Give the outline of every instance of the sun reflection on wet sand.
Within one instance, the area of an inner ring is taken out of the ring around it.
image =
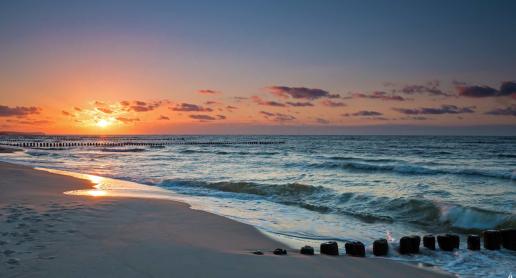
[[[84,175],[87,176],[90,181],[95,184],[94,188],[100,188],[100,186],[104,178],[102,177],[90,175]]]
[[[89,195],[97,197],[95,196],[103,196],[107,195],[107,192],[103,190],[90,190],[86,191]],[[67,194],[66,192],[65,194]]]
[[[93,175],[70,172],[53,169],[41,168],[35,168],[38,170],[48,171],[47,172],[69,176],[90,181],[93,185],[93,188],[85,189],[81,189],[64,192],[67,195],[77,195],[99,197],[122,197],[143,198],[164,199],[168,199],[180,201],[182,199],[179,195],[167,190],[157,187],[139,184],[132,182],[107,178]]]

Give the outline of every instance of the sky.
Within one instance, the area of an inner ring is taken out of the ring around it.
[[[398,134],[447,134],[516,135],[516,1],[510,1],[264,1],[43,1],[0,0],[0,131],[44,132],[51,134]]]

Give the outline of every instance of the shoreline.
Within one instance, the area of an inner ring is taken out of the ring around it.
[[[70,277],[74,272],[86,277],[134,277],[149,276],[158,277],[174,275],[189,276],[245,276],[258,277],[267,276],[332,277],[375,277],[380,275],[388,277],[451,277],[448,274],[391,260],[379,258],[356,258],[345,256],[334,257],[326,256],[305,256],[268,236],[254,227],[221,216],[198,210],[190,209],[189,205],[178,201],[106,196],[79,196],[62,194],[66,191],[92,188],[93,184],[89,181],[37,170],[30,167],[0,162],[0,232],[0,273],[6,273],[6,277]],[[275,256],[270,251],[276,248],[288,249],[288,256]],[[258,256],[250,253],[255,250],[262,250],[266,255]]]

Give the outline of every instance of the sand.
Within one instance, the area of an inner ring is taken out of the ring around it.
[[[344,256],[334,257],[321,255],[305,256],[266,236],[253,227],[217,215],[190,209],[187,204],[166,200],[81,196],[63,195],[64,191],[87,188],[93,185],[88,181],[32,169],[28,167],[0,162],[0,277],[313,277],[451,277],[444,273],[389,260],[376,258],[356,258]],[[289,252],[287,256],[275,256],[270,251],[276,248],[285,248]],[[262,256],[254,255],[250,252],[259,249],[266,253]]]

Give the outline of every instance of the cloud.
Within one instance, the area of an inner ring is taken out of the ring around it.
[[[498,95],[498,90],[488,86],[459,86],[458,85],[457,90],[460,96],[471,97],[479,98],[482,97],[494,97]]]
[[[502,82],[499,92],[500,95],[503,96],[513,95],[513,98],[516,93],[516,81],[504,81],[506,82]]]
[[[183,103],[176,105],[176,107],[170,108],[170,109],[174,111],[189,112],[210,112],[214,110],[210,108],[205,107],[207,108],[194,104],[184,103]]]
[[[79,112],[83,111],[82,110],[82,109],[78,107],[74,107],[74,111],[75,110]]]
[[[437,81],[432,81],[430,82],[429,82],[425,85],[407,85],[400,89],[400,92],[410,95],[419,94],[427,94],[435,96],[450,96],[450,94],[443,92],[439,87],[441,82]]]
[[[427,107],[414,109],[398,108],[393,108],[393,110],[406,115],[414,115],[435,114],[433,115],[442,114],[455,114],[474,113],[476,107],[473,106],[469,107],[458,107],[454,105],[441,105],[441,107],[433,108],[429,108]]]
[[[198,94],[211,95],[218,94],[221,92],[217,91],[208,89],[205,89],[196,91]]]
[[[158,119],[159,120],[169,120],[171,119],[167,116],[160,115]]]
[[[124,101],[121,101],[120,104],[125,108],[123,109],[127,111],[142,112],[146,112],[151,111],[159,107],[163,104],[163,101],[154,101],[148,102],[136,100],[132,101],[126,101],[128,100]]]
[[[216,118],[212,116],[208,115],[190,115],[189,117],[193,119],[202,120],[216,120]]]
[[[513,96],[513,98],[516,98],[516,81],[505,81],[501,83],[499,90],[489,86],[481,86],[475,85],[469,86],[464,84],[462,85],[458,85],[456,88],[460,96],[471,97],[475,98],[490,97],[496,97]]]
[[[295,120],[297,118],[291,115],[279,113],[276,113],[274,120],[279,122],[283,122]]]
[[[264,100],[258,96],[252,96],[251,98],[253,102],[254,102],[260,105],[267,106],[281,107],[285,107],[286,105],[283,103],[274,101],[270,101]]]
[[[402,120],[428,120],[429,118],[421,116],[412,116],[410,117],[405,117],[399,118]]]
[[[41,110],[41,108],[37,107],[26,107],[20,106],[12,107],[0,105],[0,117],[13,117],[11,116],[24,117],[29,115],[38,114],[39,114]]]
[[[52,121],[46,120],[38,120],[30,119],[18,120],[14,120],[8,119],[7,122],[12,123],[27,125],[34,125],[47,124],[52,123]]]
[[[347,117],[350,116],[382,116],[383,114],[379,112],[375,111],[364,110],[349,114],[347,113],[342,115]]]
[[[228,105],[225,107],[227,111],[232,112],[237,109],[238,109],[238,107],[230,105]]]
[[[109,114],[113,113],[113,111],[111,109],[103,107],[98,107],[96,108],[99,112],[100,111],[104,113]]]
[[[226,117],[222,115],[216,115],[214,118],[214,116],[199,114],[195,114],[197,115],[191,115],[189,116],[190,118],[202,121],[206,121],[221,120],[226,119]]]
[[[341,97],[337,94],[331,94],[327,91],[320,89],[315,89],[303,87],[298,87],[276,86],[272,86],[267,88],[268,92],[276,96],[284,98],[304,99],[313,100],[321,98],[336,98]]]
[[[328,124],[331,122],[327,120],[322,118],[316,118],[316,122],[320,124]]]
[[[69,112],[64,110],[60,112],[65,116],[67,116],[74,117],[72,116],[74,115]]]
[[[286,102],[289,106],[296,107],[308,107],[315,106],[310,102]]]
[[[232,98],[236,101],[234,102],[241,102],[248,99],[247,97],[242,97],[236,96]]]
[[[215,101],[207,101],[206,100],[205,105],[215,105],[220,103],[216,101]]]
[[[120,117],[115,118],[119,121],[124,123],[125,124],[132,123],[137,121],[141,121],[140,120],[139,118],[132,118]]]
[[[388,94],[387,92],[381,91],[376,91],[368,94],[360,93],[356,93],[352,95],[355,98],[357,98],[378,99],[388,101],[403,101],[407,100],[407,99],[401,96],[392,94]]]
[[[283,122],[292,121],[296,119],[297,118],[291,115],[279,113],[273,113],[265,111],[260,111],[260,115],[261,113],[266,119],[278,122]]]
[[[274,113],[273,113],[265,111],[260,111],[261,114],[265,116],[270,116],[268,117],[273,116],[276,114]]]
[[[343,102],[334,101],[327,99],[322,101],[321,100],[321,104],[328,107],[343,107],[347,105]]]
[[[492,110],[485,112],[486,115],[501,116],[516,116],[516,105],[512,105],[504,108],[496,108]]]

